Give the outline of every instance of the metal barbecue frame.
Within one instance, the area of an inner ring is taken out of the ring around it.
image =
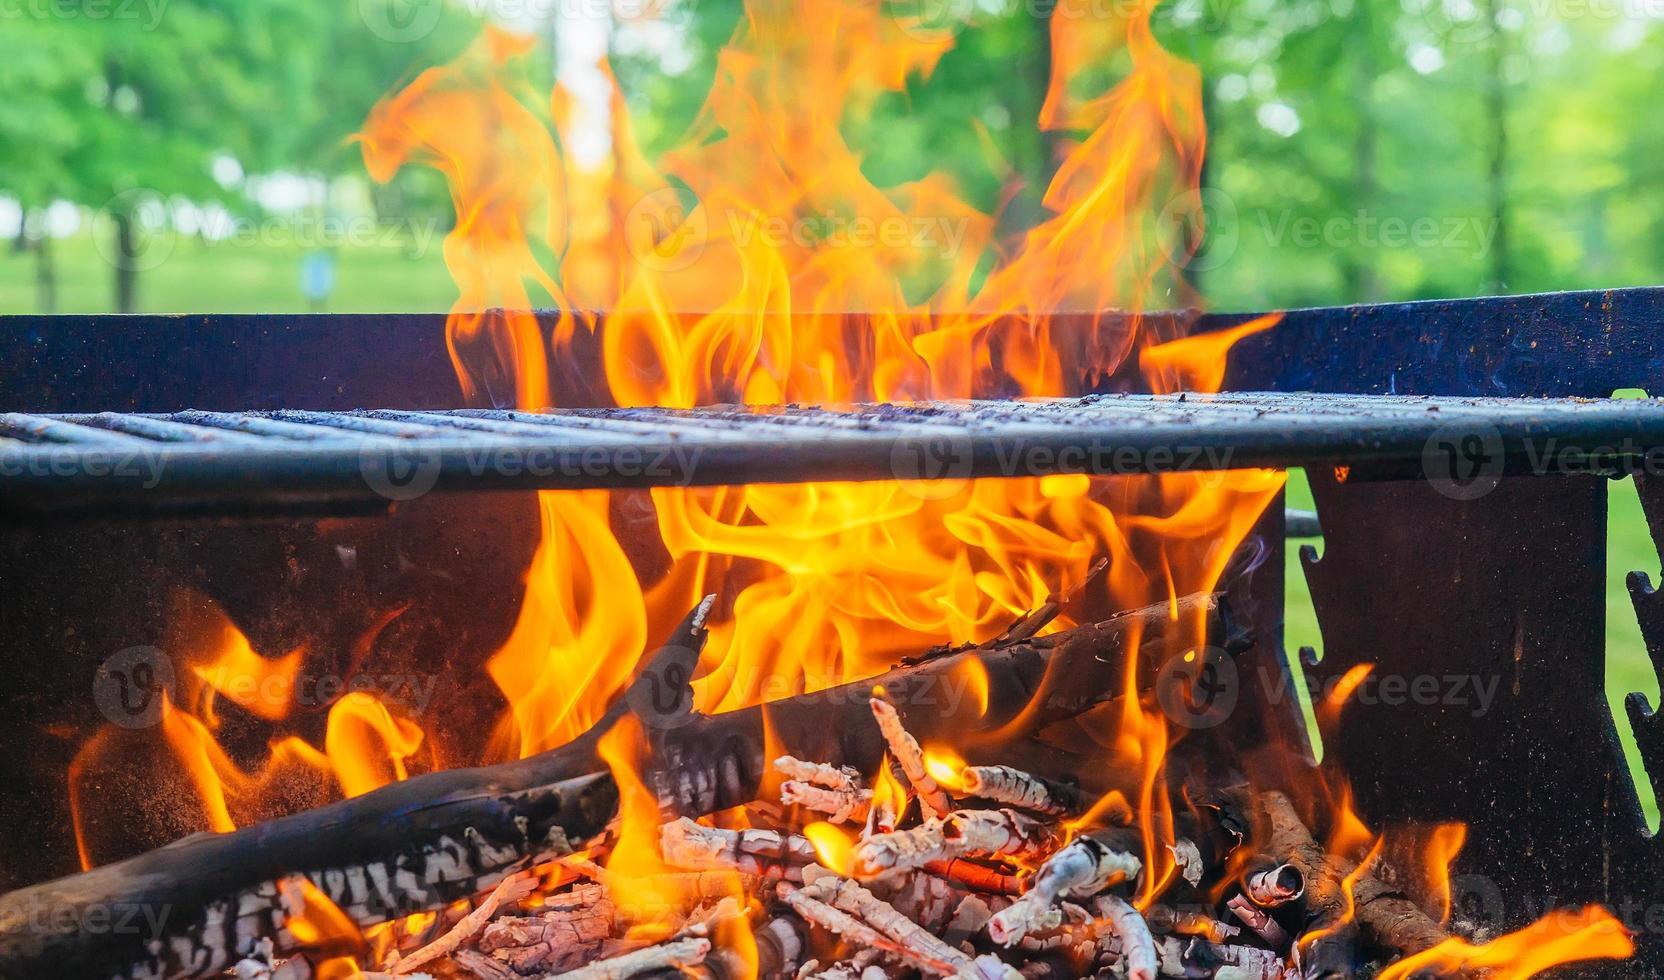
[[[1108,394],[1069,399],[862,406],[848,408],[573,409],[534,413],[499,410],[226,413],[195,410],[170,414],[0,414],[0,510],[15,513],[236,512],[239,507],[373,505],[412,499],[430,491],[623,488],[830,481],[1044,476],[1062,473],[1123,474],[1233,468],[1338,465],[1463,483],[1505,472],[1621,471],[1642,466],[1647,448],[1664,446],[1664,402],[1649,400],[1443,398],[1420,396],[1241,393],[1212,396]]]
[[[1524,924],[1550,904],[1605,903],[1639,934],[1637,960],[1587,976],[1654,976],[1664,968],[1664,847],[1648,831],[1605,696],[1606,590],[1607,569],[1607,477],[1633,471],[1655,545],[1664,543],[1664,481],[1650,453],[1664,443],[1657,403],[1608,401],[1616,389],[1664,387],[1664,288],[1292,311],[1277,329],[1245,339],[1232,352],[1223,398],[1179,402],[1117,393],[1078,403],[755,412],[589,411],[530,417],[486,410],[459,412],[439,316],[12,317],[0,322],[13,363],[0,376],[0,406],[9,410],[0,455],[15,465],[0,477],[7,658],[18,693],[0,728],[0,775],[27,804],[0,816],[0,835],[42,845],[9,869],[12,885],[64,870],[62,788],[40,782],[43,728],[101,723],[85,692],[100,661],[133,639],[134,624],[108,622],[109,596],[140,588],[190,555],[199,581],[231,591],[237,574],[260,577],[250,592],[291,588],[256,562],[201,556],[216,533],[247,549],[281,537],[272,562],[340,550],[327,521],[287,515],[264,531],[247,521],[169,523],[158,514],[214,510],[235,516],[327,504],[374,507],[411,542],[464,528],[446,553],[465,556],[479,507],[459,503],[434,524],[438,501],[487,498],[439,491],[386,509],[414,488],[576,486],[581,484],[459,474],[447,443],[563,452],[702,445],[699,464],[662,482],[987,476],[994,449],[1118,444],[1152,470],[1151,451],[1205,438],[1232,451],[1230,465],[1304,466],[1313,485],[1323,547],[1301,549],[1322,636],[1322,659],[1265,641],[1241,668],[1272,717],[1291,716],[1290,666],[1319,691],[1362,662],[1381,676],[1496,682],[1489,706],[1410,698],[1353,704],[1323,755],[1352,774],[1357,807],[1377,827],[1461,819],[1472,827],[1457,883],[1459,908],[1501,926]],[[1284,510],[1272,506],[1255,532],[1266,550],[1237,587],[1235,602],[1259,620],[1261,641],[1281,636]],[[118,442],[168,461],[150,491],[76,472],[88,446],[107,452]],[[1631,595],[1656,670],[1664,669],[1664,600],[1651,586],[1646,570],[1631,575]],[[1647,772],[1664,787],[1664,723],[1637,694],[1627,709]],[[1489,461],[1478,484],[1439,476],[1475,440]],[[1208,331],[1242,323],[1243,315],[1168,316]],[[616,471],[585,475],[589,486],[646,486]],[[297,600],[333,597],[329,582],[292,587]],[[490,614],[512,622],[514,589],[506,586]],[[23,464],[69,460],[40,474]],[[147,516],[125,524],[100,515]],[[252,459],[272,461],[253,478]]]

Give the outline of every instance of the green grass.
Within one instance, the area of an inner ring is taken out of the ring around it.
[[[1658,583],[1660,559],[1648,531],[1634,484],[1628,479],[1609,483],[1608,552],[1606,602],[1607,658],[1607,695],[1636,787],[1651,828],[1658,829],[1659,812],[1652,786],[1642,766],[1623,705],[1625,697],[1632,692],[1645,693],[1654,706],[1659,705],[1659,684],[1647,655],[1625,581],[1629,570],[1644,570]],[[1292,542],[1285,559],[1286,587],[1285,643],[1292,656],[1302,645],[1312,647],[1321,654],[1323,647],[1303,569],[1299,561],[1297,542]],[[1287,506],[1297,509],[1315,509],[1304,471],[1291,471],[1287,491]]]
[[[301,291],[300,272],[304,250],[297,246],[254,246],[181,237],[165,249],[161,263],[138,274],[138,311],[150,313],[270,313],[303,312],[312,308]],[[456,299],[456,290],[444,266],[437,232],[424,246],[413,239],[375,235],[376,244],[345,246],[337,251],[336,287],[325,307],[329,312],[445,312]],[[59,313],[108,313],[114,305],[114,270],[88,233],[55,242]],[[37,313],[35,256],[0,242],[0,314]]]

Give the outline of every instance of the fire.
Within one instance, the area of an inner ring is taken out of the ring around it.
[[[1424,871],[1427,877],[1430,898],[1440,913],[1440,921],[1445,924],[1449,921],[1452,909],[1451,867],[1466,842],[1467,828],[1465,824],[1457,823],[1440,824],[1432,830],[1426,849]]]
[[[816,821],[804,826],[802,833],[814,846],[816,854],[821,865],[844,876],[854,876],[855,869],[854,840],[841,828],[825,821]]]
[[[1343,877],[1340,886],[1343,908],[1342,914],[1332,922],[1306,932],[1300,937],[1297,946],[1302,951],[1308,951],[1321,939],[1351,925],[1356,917],[1356,884],[1364,877],[1379,858],[1384,848],[1385,838],[1377,838],[1362,861]]]
[[[964,771],[966,767],[966,762],[950,748],[939,746],[925,747],[924,758],[926,770],[935,782],[951,792],[962,792],[965,788]]]
[[[946,173],[884,188],[867,179],[843,125],[877,98],[931,71],[954,37],[905,29],[872,0],[837,0],[814,13],[826,30],[803,32],[798,4],[753,0],[722,57],[705,107],[684,141],[653,168],[633,142],[627,112],[613,112],[604,158],[571,153],[572,95],[557,91],[547,114],[516,68],[525,44],[494,30],[457,63],[430,71],[376,109],[360,138],[372,175],[385,178],[407,163],[432,164],[449,178],[460,218],[446,251],[462,291],[450,324],[451,347],[467,396],[536,409],[553,403],[686,406],[737,401],[760,404],[1080,393],[1144,345],[1150,380],[1164,390],[1213,383],[1228,342],[1154,344],[1131,315],[1157,285],[1174,283],[1173,253],[1161,250],[1147,217],[1195,188],[1203,142],[1196,71],[1162,51],[1149,34],[1147,5],[1114,17],[1086,11],[1053,24],[1060,57],[1041,125],[1069,147],[1043,200],[1051,215],[1011,242],[996,238],[997,217],[960,198]],[[1254,473],[1215,478],[1033,479],[654,490],[649,496],[668,570],[647,581],[629,562],[611,526],[615,493],[545,494],[543,548],[528,575],[522,622],[490,667],[510,706],[499,755],[528,755],[575,737],[617,695],[649,636],[660,635],[701,595],[735,588],[708,641],[698,699],[704,711],[739,707],[869,675],[908,651],[986,637],[1109,554],[1109,602],[1120,608],[1211,586],[1240,537],[1282,484],[1278,475]],[[605,320],[565,312],[543,342],[520,312],[527,286],[536,283],[563,310],[606,309]],[[1131,71],[1117,85],[1092,91],[1090,61],[1125,56]],[[550,377],[545,364],[576,363],[599,348],[599,378]],[[943,233],[934,246],[883,232],[901,226]]]
[[[411,721],[394,716],[382,702],[363,692],[351,692],[337,701],[330,711],[325,741],[326,753],[343,795],[352,797],[364,794],[389,783],[407,778],[406,762],[417,750],[425,737],[422,729]]]
[[[899,814],[904,810],[908,801],[908,791],[894,773],[890,758],[886,755],[872,780],[873,794],[872,806],[876,810],[887,808],[890,813]]]
[[[641,914],[675,905],[679,897],[665,882],[664,874],[670,869],[659,856],[659,835],[662,819],[658,800],[641,778],[642,759],[645,749],[645,735],[640,722],[632,715],[624,718],[600,739],[597,753],[610,770],[619,790],[618,842],[604,867],[609,874],[608,887],[619,904]]]
[[[353,921],[310,882],[301,876],[292,876],[279,882],[279,892],[285,914],[284,927],[302,948],[337,953],[361,951],[365,939]],[[358,975],[356,964],[350,957],[328,960],[329,970],[319,967],[318,976],[345,977]]]
[[[385,181],[407,164],[433,167],[447,179],[458,219],[444,250],[460,294],[446,326],[449,349],[468,403],[519,407],[830,403],[1080,395],[1139,376],[1155,392],[1217,392],[1231,345],[1278,322],[1271,316],[1197,338],[1142,313],[1151,303],[1193,300],[1183,275],[1201,213],[1200,178],[1206,143],[1198,70],[1162,49],[1150,29],[1155,0],[1110,5],[1060,0],[1049,26],[1052,74],[1036,125],[1059,148],[1034,226],[1010,234],[1000,203],[970,201],[945,170],[886,187],[869,180],[850,123],[933,71],[956,37],[896,19],[879,0],[816,0],[812,32],[799,2],[748,0],[701,111],[679,144],[654,161],[636,144],[626,99],[614,85],[602,133],[571,91],[542,91],[526,80],[532,40],[493,27],[455,63],[431,69],[376,107],[359,138],[370,174]],[[706,594],[720,597],[694,685],[699,710],[721,712],[871,676],[908,653],[989,638],[1106,558],[1108,570],[1079,601],[1086,611],[1167,605],[1169,658],[1195,657],[1207,641],[1205,613],[1178,600],[1216,587],[1285,477],[1272,471],[926,481],[925,462],[898,458],[895,481],[540,494],[540,539],[514,630],[486,667],[506,705],[485,753],[490,761],[526,757],[567,743],[594,724],[635,675],[639,658]],[[1129,657],[1118,700],[1099,713],[1105,768],[1123,781],[1069,830],[1130,816],[1142,833],[1137,909],[1157,904],[1179,873],[1168,753],[1185,734],[1146,691],[1142,657]],[[660,852],[660,804],[645,780],[647,743],[640,721],[628,714],[598,741],[621,798],[614,840],[598,876],[637,920],[631,939],[663,938],[653,912],[687,901]],[[269,763],[327,775],[334,795],[353,796],[408,776],[434,737],[375,698],[354,694],[332,705],[322,751],[294,735],[273,736]],[[204,826],[223,832],[266,805],[264,773],[244,772],[218,744],[212,697],[165,707],[162,739],[201,800]],[[1603,912],[1545,921],[1483,948],[1454,941],[1422,955],[1432,964],[1506,965],[1509,977],[1628,945]],[[288,719],[291,706],[243,696],[216,678],[227,671],[290,680],[306,668],[306,650],[265,657],[227,623],[214,654],[191,667],[195,682],[271,724]],[[1374,845],[1343,885],[1350,919],[1353,885],[1381,853],[1343,786],[1330,809],[1330,850],[1347,855]],[[804,829],[826,866],[853,869],[850,837],[827,823]],[[748,918],[726,919],[716,937],[754,976],[759,958]],[[886,760],[873,777],[873,813],[901,813],[908,797]],[[290,927],[322,940],[347,934],[303,893]],[[932,745],[926,768],[944,787],[962,786],[963,759]],[[985,715],[991,698],[986,671],[967,665],[956,678]],[[546,296],[560,312],[544,320],[530,312]],[[1023,189],[1007,174],[1001,202]],[[729,894],[746,902],[738,873]],[[1549,936],[1570,926],[1577,943]]]
[[[357,796],[408,776],[427,738],[422,728],[370,694],[351,690],[329,703],[320,747],[294,731],[304,713],[296,710],[297,693],[329,686],[306,683],[308,651],[302,648],[271,657],[258,650],[219,607],[201,595],[181,591],[172,604],[169,630],[155,656],[167,659],[177,683],[153,693],[160,700],[156,726],[149,728],[106,727],[83,746],[69,769],[71,811],[82,867],[91,869],[114,855],[101,827],[111,816],[86,808],[93,795],[83,788],[102,784],[112,772],[140,769],[165,805],[168,839],[199,831],[224,832],[344,797]],[[229,709],[243,713],[266,733],[264,755],[251,758],[222,742]]]
[[[1555,966],[1597,959],[1626,959],[1634,954],[1634,943],[1625,928],[1609,913],[1597,906],[1580,910],[1552,912],[1530,926],[1483,945],[1475,945],[1455,938],[1423,953],[1398,961],[1381,972],[1378,980],[1407,980],[1424,972],[1439,976],[1453,970],[1482,970],[1490,980],[1524,980]]]

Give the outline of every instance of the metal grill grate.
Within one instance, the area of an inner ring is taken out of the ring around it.
[[[230,510],[376,504],[409,499],[432,490],[605,488],[856,480],[1034,476],[1061,473],[1127,473],[1271,466],[1341,465],[1463,478],[1505,466],[1542,472],[1621,468],[1664,443],[1664,402],[1652,400],[1482,399],[1300,394],[1239,393],[1210,396],[1099,395],[1076,399],[859,406],[848,408],[577,409],[535,413],[500,410],[222,413],[190,411],[169,415],[0,415],[0,508],[10,512]]]

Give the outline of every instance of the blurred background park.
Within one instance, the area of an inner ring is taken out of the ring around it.
[[[738,0],[0,0],[0,313],[446,311],[457,297],[441,253],[454,218],[442,179],[411,167],[386,186],[370,183],[352,136],[381,97],[466,48],[487,22],[505,23],[538,38],[532,70],[581,85],[599,53],[610,56],[639,139],[650,156],[673,145],[691,123],[715,73],[715,55],[743,12]],[[1201,67],[1210,138],[1204,181],[1210,237],[1189,271],[1214,309],[1254,309],[1653,284],[1664,278],[1664,0],[1167,0],[1155,17],[1162,44]],[[888,0],[903,14],[954,26],[958,42],[933,71],[849,122],[849,136],[879,187],[944,168],[979,208],[1035,215],[1050,149],[1032,125],[1046,92],[1046,0]],[[1609,628],[1614,706],[1631,689],[1658,696],[1621,577],[1626,570],[1659,568],[1630,485],[1614,484]],[[1299,571],[1291,561],[1290,645],[1320,645]],[[1006,203],[990,160],[1033,178],[1020,198]],[[1309,500],[1296,474],[1290,503]],[[809,0],[803,30],[818,30]]]
[[[0,309],[6,312],[444,310],[455,297],[442,268],[441,242],[452,221],[444,186],[432,172],[408,170],[389,186],[372,186],[351,138],[379,97],[465,48],[488,19],[536,34],[549,77],[599,53],[610,53],[641,139],[650,153],[671,146],[693,117],[714,72],[714,56],[742,11],[734,0],[0,0],[0,239]],[[1258,308],[1628,285],[1654,282],[1664,264],[1664,135],[1655,104],[1664,67],[1664,0],[1169,0],[1156,13],[1162,43],[1202,68],[1209,124],[1209,244],[1191,270],[1214,308]],[[1047,152],[1032,123],[1045,91],[1045,0],[888,0],[902,12],[956,25],[958,43],[934,71],[850,126],[880,187],[944,167],[978,205],[994,209],[1000,188],[986,164],[991,149],[1018,170],[1042,174]]]

